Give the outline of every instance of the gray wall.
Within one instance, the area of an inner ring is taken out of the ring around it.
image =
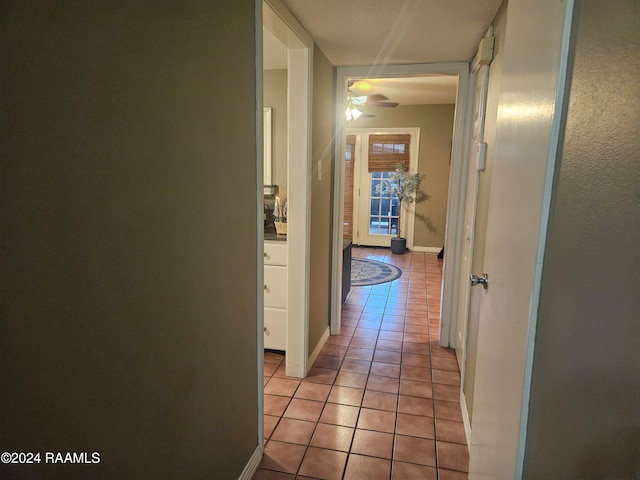
[[[310,355],[329,325],[330,285],[330,261],[332,192],[331,185],[333,174],[333,147],[334,89],[334,68],[321,50],[315,45],[313,56],[313,95],[311,189],[311,215],[310,270],[309,323],[308,350]],[[321,161],[321,181],[318,175],[318,161]]]
[[[640,29],[640,10],[636,0],[600,1],[578,1],[575,57],[564,143],[556,178],[544,268],[536,339],[524,478],[638,479],[640,452],[639,408],[640,402],[640,363],[638,353],[640,298],[638,287],[640,220],[640,144],[637,130],[640,123]]]
[[[287,75],[288,71],[285,69],[276,69],[263,71],[263,99],[264,107],[272,107],[272,183],[280,188],[278,191],[283,200],[287,197],[287,172],[288,168],[287,159]]]
[[[162,4],[87,2],[55,5],[24,0],[1,7],[0,102],[2,106],[0,148],[1,299],[0,344],[0,451],[53,451],[100,452],[99,465],[0,465],[0,478],[133,479],[238,478],[257,445],[257,264],[255,101],[256,97],[254,2],[166,3]]]
[[[392,109],[380,108],[369,108],[366,113],[372,113],[376,117],[358,119],[353,126],[360,128],[387,127],[420,127],[420,150],[418,171],[427,175],[421,186],[421,190],[428,195],[426,199],[416,205],[414,245],[418,247],[427,247],[440,248],[444,246],[450,163],[455,105],[447,104],[444,105],[402,105]]]

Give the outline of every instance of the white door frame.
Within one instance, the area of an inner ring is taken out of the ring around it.
[[[256,326],[257,346],[257,390],[258,396],[257,427],[257,448],[244,470],[240,478],[246,477],[247,479],[255,473],[262,458],[264,447],[264,382],[263,378],[264,358],[263,354],[264,342],[264,295],[263,291],[264,279],[264,259],[263,255],[264,239],[263,205],[264,201],[264,164],[263,160],[264,146],[263,142],[264,138],[263,126],[264,116],[256,114],[256,186],[257,194],[256,217],[257,227],[256,260],[257,282],[257,306],[256,317],[258,321]],[[254,0],[255,12],[256,84],[256,104],[257,112],[261,112],[263,105],[263,74],[262,31],[263,27],[262,0]]]
[[[358,176],[362,173],[361,169],[364,168],[364,160],[369,157],[363,153],[368,150],[368,142],[364,139],[371,135],[400,134],[408,134],[411,136],[410,147],[410,152],[409,173],[416,173],[418,169],[419,150],[420,140],[420,127],[388,128],[376,128],[349,128],[347,133],[351,135],[356,134],[356,152],[354,166],[354,194],[353,217],[354,235],[359,229],[360,201],[355,201],[355,195],[356,177],[359,185],[360,180]],[[405,234],[408,249],[413,249],[414,243],[415,213],[415,204],[405,202],[403,216],[403,231]]]
[[[313,49],[313,40],[302,26],[280,0],[264,0],[263,22],[288,49],[288,82],[287,93],[288,115],[287,129],[288,155],[288,218],[292,220],[288,224],[287,239],[288,253],[287,262],[288,284],[286,359],[286,375],[301,378],[307,374],[309,277],[310,253],[310,214],[311,116]]]
[[[333,209],[331,263],[331,333],[335,335],[340,332],[341,320],[341,293],[343,234],[343,210],[344,161],[346,137],[346,95],[349,78],[390,78],[419,76],[427,74],[450,74],[459,76],[455,112],[445,238],[445,257],[443,277],[441,336],[441,345],[453,345],[456,328],[460,254],[462,246],[465,185],[467,172],[468,144],[468,112],[469,64],[465,62],[443,62],[423,64],[363,66],[338,67],[336,77],[336,129]]]

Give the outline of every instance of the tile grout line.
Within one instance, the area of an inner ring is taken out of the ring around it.
[[[354,454],[352,450],[365,401],[366,392],[384,392],[366,389],[373,372],[373,362],[394,365],[393,361],[376,360],[376,352],[378,352],[378,343],[381,339],[380,335],[384,332],[397,332],[397,328],[392,330],[383,329],[386,315],[393,316],[398,316],[398,299],[400,298],[403,305],[402,326],[402,336],[400,352],[398,380],[398,388],[395,405],[395,418],[392,435],[391,456],[389,460],[389,476],[393,478],[394,466],[394,455],[398,430],[398,420],[400,404],[400,386],[402,379],[402,372],[406,366],[404,362],[406,352],[407,326],[421,327],[421,323],[407,323],[408,316],[415,317],[424,317],[426,321],[427,343],[429,348],[426,355],[429,360],[429,365],[431,392],[431,401],[433,412],[432,418],[434,431],[434,443],[436,463],[434,467],[439,478],[439,460],[437,446],[438,437],[436,429],[435,398],[435,385],[433,381],[433,374],[434,368],[432,350],[433,340],[432,335],[437,327],[439,336],[439,328],[432,324],[435,309],[430,308],[429,301],[432,297],[429,284],[435,284],[434,275],[441,281],[441,268],[437,260],[431,263],[426,255],[421,255],[417,258],[411,257],[409,262],[402,263],[402,267],[407,270],[407,274],[403,275],[406,279],[406,287],[401,289],[402,294],[391,296],[393,288],[382,288],[363,287],[356,304],[357,318],[353,324],[349,322],[348,344],[344,345],[340,343],[333,344],[338,348],[339,363],[334,377],[330,384],[328,393],[318,419],[314,423],[313,430],[306,445],[295,475],[299,475],[307,453],[311,447],[312,440],[319,426],[320,420],[329,402],[329,398],[334,387],[355,388],[348,385],[340,385],[336,383],[347,358],[358,360],[357,357],[347,357],[350,348],[361,348],[372,350],[363,390],[358,406],[354,405],[358,410],[353,429],[353,433],[349,445],[349,450],[345,452],[338,449],[329,448],[346,454],[346,458],[342,473],[343,478],[346,474],[350,456]],[[368,345],[353,345],[354,338],[374,338],[355,334],[359,328],[367,329],[372,326],[362,322],[371,322],[367,318],[367,314],[378,315],[375,340],[372,346]],[[270,434],[266,440],[270,441],[283,418],[286,411],[303,383],[301,380],[291,395],[282,413],[273,427]],[[426,295],[424,301],[408,303],[412,293],[418,290],[424,291]],[[377,303],[383,299],[382,290],[384,290],[384,306],[376,307],[366,312],[368,302],[373,298]],[[412,304],[423,304],[426,310],[423,315],[419,310],[412,310],[413,314],[409,309]],[[355,257],[366,255],[368,259],[375,254],[362,251]],[[265,384],[274,378],[279,367],[278,366],[268,378]],[[347,298],[345,305],[349,303],[354,292],[352,291]],[[394,307],[388,311],[391,299],[393,299]],[[384,459],[373,455],[362,454],[368,457]],[[388,410],[371,407],[375,410],[387,411]],[[387,352],[395,352],[395,350],[379,350]],[[419,463],[407,462],[416,465],[425,465]],[[352,372],[343,370],[348,373],[361,373],[357,371]],[[356,316],[356,311],[352,311],[351,315]],[[422,335],[417,328],[416,334]],[[419,351],[414,354],[422,356]],[[282,360],[277,364],[282,366]],[[382,433],[386,433],[379,430],[373,430]],[[345,352],[340,354],[343,347]],[[385,260],[389,263],[388,259],[385,255]],[[401,262],[393,262],[397,265]],[[396,324],[394,321],[388,324]],[[382,375],[385,379],[388,375]]]

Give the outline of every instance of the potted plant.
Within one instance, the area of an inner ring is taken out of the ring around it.
[[[406,171],[402,163],[397,163],[394,171],[390,173],[388,178],[381,180],[380,184],[376,185],[376,192],[390,195],[398,200],[398,216],[397,235],[391,239],[391,251],[395,254],[403,254],[406,250],[406,239],[401,236],[401,223],[403,205],[416,202],[416,195],[419,191],[420,184],[426,175],[419,173],[411,173]]]

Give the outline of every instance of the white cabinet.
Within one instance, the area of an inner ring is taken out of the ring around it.
[[[287,305],[287,266],[274,266],[265,264],[264,273],[264,303],[265,307],[284,308],[286,309]]]
[[[287,293],[288,289],[287,278],[287,247],[286,242],[278,241],[265,241],[264,248],[264,348],[284,351],[286,347],[287,323]]]

